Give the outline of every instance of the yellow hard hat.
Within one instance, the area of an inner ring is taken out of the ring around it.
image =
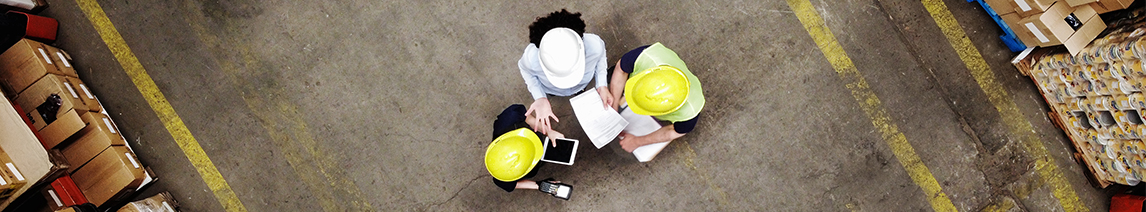
[[[506,182],[518,180],[530,172],[537,164],[543,155],[543,145],[537,135],[527,128],[520,128],[501,135],[492,141],[485,154],[485,164],[488,171],[492,176],[498,180]]]
[[[658,116],[674,112],[680,108],[688,97],[690,84],[684,73],[680,70],[674,67],[666,65],[661,65],[644,70],[632,76],[625,84],[624,93],[625,98],[633,112],[644,115]]]

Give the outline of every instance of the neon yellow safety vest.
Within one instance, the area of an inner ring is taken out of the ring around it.
[[[662,44],[658,42],[643,50],[634,63],[634,72],[628,76],[633,76],[641,71],[662,65],[668,65],[680,69],[686,76],[690,84],[690,88],[688,98],[684,101],[682,106],[676,111],[667,114],[654,117],[660,120],[675,122],[687,121],[696,117],[703,107],[705,103],[700,81],[686,66],[676,53]]]

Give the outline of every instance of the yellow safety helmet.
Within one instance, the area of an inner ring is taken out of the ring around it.
[[[506,182],[518,180],[530,172],[536,166],[543,155],[544,148],[538,136],[533,132],[527,128],[520,128],[501,135],[492,141],[485,154],[485,164],[488,171],[492,176],[498,180]]]
[[[657,116],[671,113],[676,111],[683,106],[686,99],[688,98],[690,82],[681,70],[671,66],[665,65],[660,65],[639,72],[628,79],[625,85],[624,94],[626,100],[629,106],[635,113],[645,115]]]

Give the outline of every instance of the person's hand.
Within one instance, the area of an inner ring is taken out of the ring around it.
[[[607,108],[612,106],[614,102],[614,99],[607,86],[597,87],[596,89],[604,104],[603,106]]]
[[[558,118],[553,114],[550,103],[546,98],[541,98],[534,101],[527,110],[526,114],[537,112],[534,114],[537,119],[537,127],[540,132],[547,135],[550,130],[551,132],[551,125],[548,118],[551,118],[555,121],[559,122]]]
[[[621,138],[620,142],[619,142],[621,146],[624,150],[628,152],[632,152],[637,148],[641,146],[637,141],[637,136],[630,134],[626,132],[622,132],[619,137]]]
[[[556,131],[550,131],[549,134],[547,134],[550,139],[550,143],[551,143],[553,147],[557,147],[557,139],[564,138],[566,137],[561,133]]]

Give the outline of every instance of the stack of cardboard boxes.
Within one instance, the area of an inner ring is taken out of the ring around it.
[[[13,196],[11,195],[28,183],[24,176],[14,164],[8,154],[0,150],[0,199],[4,199]]]
[[[1076,54],[1094,39],[1107,27],[1098,15],[1127,8],[1135,0],[985,0],[988,4],[1015,33],[1020,40],[1028,46],[1047,47],[1051,46],[1064,45],[1071,54]]]
[[[22,109],[21,113],[31,121],[32,129],[39,137],[42,145],[47,149],[59,149],[69,166],[68,172],[76,185],[88,201],[98,206],[110,200],[117,200],[126,196],[137,189],[146,177],[143,167],[128,148],[124,138],[97,99],[80,79],[71,62],[68,54],[60,49],[31,40],[24,39],[0,55],[0,89],[4,89],[6,94],[17,94],[9,97]]]

